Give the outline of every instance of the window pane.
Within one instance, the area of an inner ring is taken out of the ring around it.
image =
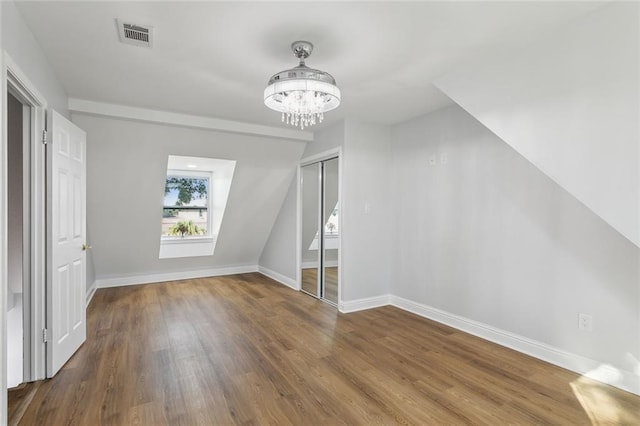
[[[188,237],[193,236],[208,236],[208,211],[209,179],[202,177],[194,177],[174,175],[168,175],[166,179],[162,227],[162,236]]]

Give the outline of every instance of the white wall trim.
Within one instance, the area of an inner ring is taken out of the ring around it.
[[[96,281],[94,281],[91,286],[90,286],[86,296],[86,307],[88,307],[96,292],[97,288]]]
[[[24,322],[25,358],[29,364],[25,372],[25,380],[30,381],[44,379],[46,362],[45,345],[41,337],[41,331],[45,326],[46,295],[44,286],[35,285],[35,283],[45,282],[46,260],[46,211],[45,207],[46,189],[46,178],[45,173],[46,153],[40,139],[45,126],[47,102],[43,95],[6,51],[3,54],[2,79],[3,105],[6,105],[6,94],[10,88],[19,101],[31,109],[31,120],[29,124],[30,140],[24,154],[29,156],[30,179],[29,183],[30,201],[29,223],[31,234],[29,244],[31,266],[30,275],[31,284],[25,294],[25,313],[28,320]],[[7,134],[6,111],[3,115],[3,148],[6,156]],[[6,168],[2,174],[6,178]]]
[[[166,272],[142,275],[131,275],[105,276],[97,278],[95,282],[96,288],[106,288],[124,286],[181,280],[208,277],[246,273],[258,272],[258,265],[238,265],[236,266],[225,266],[207,269],[173,272]]]
[[[296,279],[288,277],[284,275],[272,270],[259,265],[258,268],[258,272],[294,290],[298,291],[300,290],[297,283]]]
[[[72,98],[68,98],[68,109],[72,112],[76,112],[108,117],[141,121],[228,132],[297,140],[306,142],[313,141],[314,136],[312,132],[242,122],[209,117],[185,114],[101,102]]]
[[[628,371],[620,370],[611,366],[576,354],[570,353],[552,346],[454,314],[400,297],[391,295],[390,304],[401,309],[452,327],[492,342],[518,351],[585,376],[636,394],[640,396],[640,375]]]
[[[47,102],[44,96],[39,92],[37,88],[30,80],[8,53],[5,50],[4,55],[4,62],[5,68],[12,76],[15,80],[28,94],[38,106],[46,107]],[[7,74],[5,78],[9,77]]]
[[[349,313],[375,308],[390,305],[392,295],[383,295],[349,301],[340,301],[339,306],[340,312],[345,313]]]

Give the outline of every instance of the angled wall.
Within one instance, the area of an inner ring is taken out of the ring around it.
[[[405,300],[404,306],[422,306],[423,311],[447,317],[460,317],[484,330],[500,330],[517,337],[509,342],[535,342],[525,348],[544,349],[534,354],[586,374],[595,364],[608,374],[597,378],[636,392],[640,392],[640,322],[640,250],[587,207],[458,106],[453,106],[393,127],[393,191],[391,202],[395,210],[391,294]],[[593,332],[578,329],[578,313],[590,314],[593,319]]]
[[[449,73],[435,82],[436,86],[504,141],[636,245],[640,247],[640,176],[639,172],[640,110],[640,5],[635,2],[612,2],[569,24],[562,31],[548,35],[545,39],[515,52],[504,52]]]
[[[129,277],[151,276],[155,277],[183,272],[229,268],[255,267],[289,187],[304,145],[298,141],[140,122],[73,113],[73,121],[87,132],[87,161],[90,165],[87,176],[87,213],[97,281],[101,285],[116,285]],[[166,259],[158,259],[167,159],[169,154],[237,160],[226,209],[213,256]]]
[[[298,189],[295,174],[291,180],[287,193],[264,247],[259,260],[259,264],[263,272],[277,280],[290,286],[296,288],[296,278],[297,274],[296,267],[296,252],[297,248],[296,235],[297,209],[296,211]]]

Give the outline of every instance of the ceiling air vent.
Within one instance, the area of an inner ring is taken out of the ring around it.
[[[145,26],[126,23],[121,20],[117,20],[120,38],[120,42],[139,46],[152,47],[153,43],[153,27],[149,26]]]

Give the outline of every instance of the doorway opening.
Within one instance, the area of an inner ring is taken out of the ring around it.
[[[300,168],[300,278],[300,290],[335,306],[339,304],[340,276],[339,260],[340,256],[340,235],[339,162],[339,157],[333,156],[312,162],[303,163]]]
[[[25,105],[9,91],[7,95],[7,276],[8,280],[7,293],[7,384],[8,388],[16,387],[24,381],[24,313],[23,302],[30,283],[29,276],[30,267],[29,246],[30,227],[28,214],[29,208],[29,184],[28,143],[24,142],[30,140],[29,128],[23,124],[30,122],[30,107]]]
[[[45,122],[45,104],[42,98],[6,55],[7,62],[6,83],[6,116],[7,130],[6,134],[7,176],[6,186],[7,192],[7,309],[6,313],[7,325],[6,343],[7,353],[7,388],[11,389],[25,382],[43,379],[45,375],[45,345],[42,338],[45,314],[45,152],[42,138]]]

